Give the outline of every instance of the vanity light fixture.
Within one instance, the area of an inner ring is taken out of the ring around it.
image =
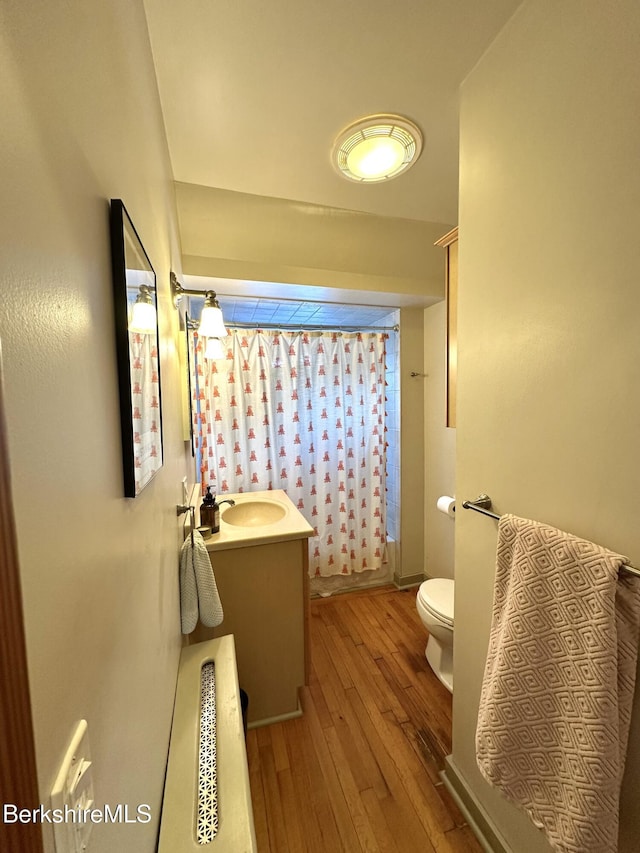
[[[204,305],[202,310],[200,323],[198,334],[203,337],[214,338],[221,338],[228,334],[224,325],[222,313],[214,291],[207,291]]]
[[[404,172],[417,161],[422,150],[423,140],[422,133],[415,123],[408,118],[392,114],[376,114],[361,119],[351,124],[340,133],[335,142],[332,153],[332,161],[334,166],[343,177],[354,182],[365,183],[381,182],[395,177]]]
[[[205,358],[211,360],[225,358],[225,352],[222,343],[218,337],[208,337],[206,345],[204,355]]]
[[[212,338],[224,338],[228,333],[224,325],[223,316],[214,290],[203,291],[184,288],[178,281],[175,275],[172,271],[169,276],[173,296],[174,306],[177,308],[182,295],[205,297],[205,302],[202,311],[198,333],[201,337]]]
[[[157,314],[156,309],[151,293],[151,289],[146,285],[141,285],[135,302],[132,309],[130,320],[128,325],[129,331],[144,334],[156,333]]]

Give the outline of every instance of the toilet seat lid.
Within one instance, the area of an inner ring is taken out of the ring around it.
[[[435,615],[449,625],[453,625],[454,619],[454,581],[450,579],[440,578],[435,578],[423,582],[420,586],[418,595],[423,605]]]

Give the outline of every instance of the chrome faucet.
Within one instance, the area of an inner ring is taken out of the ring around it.
[[[232,506],[234,506],[236,502],[232,499],[225,499],[223,500],[218,502],[218,504],[219,506],[223,504],[223,503],[227,503],[231,505]]]

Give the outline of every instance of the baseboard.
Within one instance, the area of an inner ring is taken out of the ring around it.
[[[403,589],[418,585],[426,579],[422,573],[408,576],[400,576],[396,573],[393,574],[393,584],[399,589]]]
[[[298,702],[298,706],[296,710],[280,715],[268,718],[252,721],[247,724],[247,728],[248,730],[273,724],[296,718],[303,716],[303,711],[299,700]]]
[[[457,804],[481,845],[487,853],[514,853],[498,831],[487,813],[474,796],[463,777],[458,771],[451,755],[445,758],[445,767],[440,774],[445,786]]]

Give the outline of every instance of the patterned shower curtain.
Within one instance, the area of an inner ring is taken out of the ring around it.
[[[129,332],[129,353],[131,377],[133,436],[134,440],[134,471],[135,493],[137,496],[151,479],[162,463],[161,420],[160,409],[160,387],[157,343],[154,335]]]
[[[223,342],[227,351],[225,360],[207,361],[195,332],[191,344],[194,427],[203,488],[209,484],[216,493],[283,489],[314,529],[310,550],[310,576],[344,575],[381,568],[386,540],[385,465],[386,456],[385,397],[385,335],[376,333],[278,332],[234,330]]]

